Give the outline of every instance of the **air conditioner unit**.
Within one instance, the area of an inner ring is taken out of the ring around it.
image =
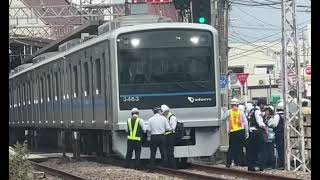
[[[259,85],[264,85],[265,83],[265,81],[263,80],[259,80]]]

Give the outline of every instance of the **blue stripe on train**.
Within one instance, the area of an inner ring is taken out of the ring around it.
[[[192,95],[207,95],[214,94],[216,93],[212,91],[208,91],[206,92],[191,92],[175,93],[160,93],[144,94],[134,94],[124,95],[120,95],[120,97],[130,97],[134,96],[145,97],[162,96],[175,96]]]

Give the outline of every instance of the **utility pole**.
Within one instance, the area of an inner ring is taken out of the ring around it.
[[[212,14],[211,23],[217,30],[218,32],[218,36],[220,63],[220,75],[225,75],[228,80],[231,80],[228,76],[228,33],[229,5],[228,0],[211,0],[212,6],[214,9],[211,10]],[[222,123],[221,127],[220,128],[220,137],[221,147],[226,148],[227,148],[228,144],[228,134],[227,130],[226,123]],[[229,87],[228,87],[230,83],[228,83],[226,89],[226,93],[221,94],[221,98],[222,102],[221,106],[224,107],[228,107],[229,99]]]
[[[304,132],[302,110],[301,112],[302,104],[302,87],[301,89],[302,80],[300,74],[300,63],[298,53],[297,41],[296,16],[296,0],[282,0],[281,8],[282,16],[282,63],[283,93],[284,115],[284,121],[285,129],[284,127],[285,144],[284,148],[285,162],[285,170],[292,170],[296,171],[299,170],[311,172],[306,166],[305,155],[305,141]]]

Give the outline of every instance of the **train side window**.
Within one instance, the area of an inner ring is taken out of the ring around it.
[[[40,79],[40,86],[41,92],[40,90],[41,94],[40,92],[40,99],[41,97],[40,101],[42,104],[44,97],[44,80],[42,76]]]
[[[22,88],[22,103],[21,101],[22,105],[25,105],[25,97],[26,93],[25,90],[26,92],[25,83],[23,83]]]
[[[89,69],[88,62],[86,62],[83,64],[84,74],[84,82],[83,87],[84,85],[83,89],[84,87],[84,96],[90,95],[89,94]]]
[[[58,100],[59,98],[59,78],[58,80],[59,76],[58,78],[58,72],[55,72],[55,95]]]
[[[47,77],[47,86],[48,90],[47,88],[48,95],[47,100],[49,103],[51,99],[51,94],[52,96],[51,91],[52,91],[51,78],[50,74],[48,74]]]
[[[74,98],[78,97],[78,72],[77,65],[76,65],[74,66],[73,67],[73,74],[74,86],[74,90],[73,88],[74,92]]]
[[[32,98],[32,87],[31,89],[32,85],[32,80],[29,81],[29,87],[28,85],[29,91],[29,99],[28,104],[31,104]]]
[[[100,94],[101,92],[101,66],[100,59],[96,59],[95,62],[95,74],[96,94]]]

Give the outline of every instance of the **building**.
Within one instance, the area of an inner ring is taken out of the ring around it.
[[[228,55],[228,65],[230,70],[234,73],[249,73],[247,84],[247,88],[241,88],[239,81],[237,81],[235,76],[231,75],[230,83],[232,91],[232,96],[239,98],[243,101],[245,101],[246,96],[242,94],[247,94],[247,100],[252,100],[263,99],[267,102],[275,101],[280,98],[282,94],[281,79],[281,52],[282,48],[281,41],[274,42],[242,43],[233,43],[229,44],[230,49]],[[304,85],[305,91],[303,95],[305,97],[311,97],[311,76],[304,73],[304,68],[311,65],[311,25],[309,24],[301,34],[298,41],[299,55],[299,59],[301,63],[301,78],[304,79]],[[243,93],[241,94],[241,89]]]

